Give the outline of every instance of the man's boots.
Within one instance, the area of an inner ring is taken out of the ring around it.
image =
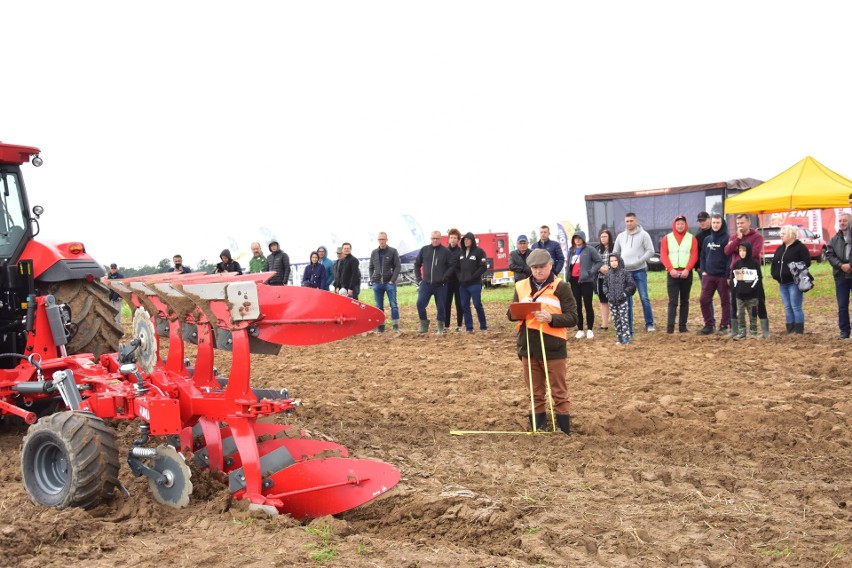
[[[428,320],[420,320],[420,325],[418,330],[418,334],[419,333],[423,334],[428,332],[430,321]]]
[[[793,330],[795,334],[804,334],[804,323],[794,323],[794,328]]]
[[[385,324],[380,324],[377,328],[377,332],[380,333],[384,333],[385,331]]]
[[[567,435],[570,434],[570,414],[555,414],[556,422],[558,429]]]
[[[444,322],[439,320],[438,322],[437,320],[437,330],[436,334],[444,334],[445,332],[445,324]]]
[[[760,323],[763,339],[769,339],[770,335],[768,318],[760,318]]]
[[[755,338],[758,336],[757,329],[757,319],[756,317],[752,317],[750,318],[749,327],[749,332],[750,336]]]
[[[549,429],[547,421],[547,417],[546,413],[537,413],[533,415],[529,415],[530,419],[531,426],[533,431],[547,432]]]
[[[393,331],[396,333],[400,333],[399,321],[398,319],[396,320],[392,320],[393,326]]]
[[[786,323],[786,326],[787,334],[792,334],[794,330],[794,324],[792,323]]]

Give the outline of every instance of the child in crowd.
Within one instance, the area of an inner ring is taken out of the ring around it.
[[[747,338],[746,323],[746,312],[748,312],[750,323],[749,327],[752,337],[757,337],[757,316],[755,312],[760,297],[763,295],[762,272],[759,261],[753,258],[751,242],[743,241],[738,248],[739,259],[734,263],[732,273],[731,286],[735,293],[737,303],[738,333],[733,339],[740,340]]]
[[[636,292],[636,286],[632,276],[624,267],[624,263],[620,255],[612,253],[607,257],[610,269],[604,276],[603,286],[608,300],[617,338],[617,344],[627,345],[631,343],[628,315],[628,298]]]

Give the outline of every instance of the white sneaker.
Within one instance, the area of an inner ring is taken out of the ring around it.
[[[592,330],[588,330],[585,337],[588,339],[592,339],[594,338],[594,334]]]
[[[585,333],[583,330],[579,330],[575,336],[575,338],[579,339],[585,337]]]

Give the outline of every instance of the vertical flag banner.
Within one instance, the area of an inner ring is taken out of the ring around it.
[[[562,221],[557,224],[557,235],[563,255],[567,260],[568,250],[570,247],[570,243],[575,231],[574,225],[569,221]]]

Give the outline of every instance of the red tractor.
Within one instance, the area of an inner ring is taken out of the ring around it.
[[[399,471],[383,462],[349,459],[347,449],[335,443],[306,438],[287,425],[262,420],[300,406],[286,391],[250,387],[250,353],[277,353],[281,345],[312,345],[336,340],[375,328],[384,318],[382,312],[363,303],[319,290],[266,284],[272,273],[246,275],[160,274],[106,282],[135,310],[130,341],[115,347],[124,330],[115,325],[106,287],[97,281],[105,272],[80,243],[51,245],[35,242],[41,207],[30,210],[19,167],[26,162],[41,165],[38,148],[0,144],[3,219],[0,229],[2,351],[0,355],[0,419],[12,415],[31,425],[22,445],[22,484],[34,502],[51,507],[93,507],[119,489],[119,446],[109,420],[139,420],[139,436],[127,450],[126,460],[133,474],[146,477],[156,500],[172,507],[186,506],[193,488],[186,456],[224,482],[236,499],[246,499],[257,509],[306,518],[338,513],[366,502],[392,488],[399,481]],[[232,352],[230,377],[219,377],[213,362],[215,349]],[[184,357],[185,340],[197,345],[194,364]],[[161,337],[167,338],[167,349],[161,349]]]

